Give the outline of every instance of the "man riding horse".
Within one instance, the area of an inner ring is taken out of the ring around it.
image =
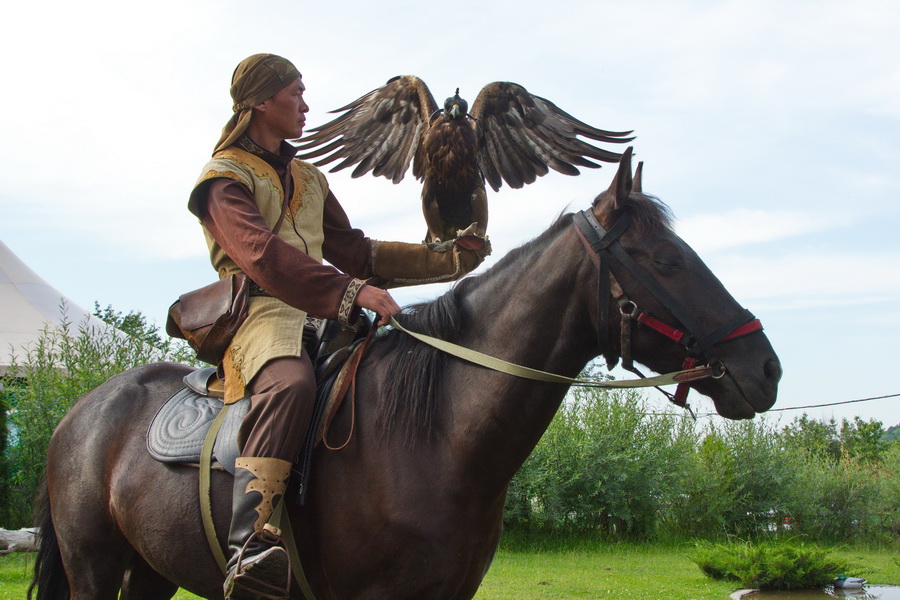
[[[257,54],[242,61],[234,71],[231,89],[234,112],[191,194],[188,208],[201,222],[213,265],[221,279],[242,272],[252,280],[249,313],[223,358],[227,405],[249,396],[251,405],[239,432],[240,458],[236,459],[229,545],[231,553],[225,585],[225,599],[259,598],[262,594],[286,593],[289,560],[277,537],[263,529],[278,502],[284,495],[291,470],[312,415],[316,380],[310,359],[303,351],[302,336],[306,314],[347,324],[361,307],[378,313],[380,326],[401,309],[384,287],[455,280],[478,266],[490,251],[490,246],[475,250],[454,246],[450,252],[434,253],[426,245],[372,240],[352,226],[323,174],[311,164],[295,159],[296,149],[286,141],[301,137],[309,108],[304,99],[305,86],[298,70],[288,60],[271,54]]]

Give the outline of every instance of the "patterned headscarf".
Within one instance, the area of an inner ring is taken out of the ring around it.
[[[266,101],[302,75],[290,61],[273,54],[256,54],[242,61],[234,71],[230,92],[233,100],[233,115],[224,128],[221,136],[215,148],[214,153],[233,144],[247,129],[251,120],[253,107]]]

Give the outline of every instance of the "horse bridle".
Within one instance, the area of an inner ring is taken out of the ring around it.
[[[684,347],[687,353],[682,368],[690,370],[703,360],[710,368],[711,378],[722,378],[725,373],[725,365],[718,357],[715,344],[736,339],[763,330],[762,324],[747,308],[711,332],[704,333],[684,307],[626,251],[618,241],[631,224],[631,214],[626,210],[608,231],[597,220],[592,210],[588,209],[574,214],[576,229],[582,242],[596,254],[599,260],[598,295],[598,342],[609,367],[616,366],[621,355],[623,368],[643,378],[643,374],[634,367],[631,350],[631,335],[634,323],[648,327],[658,332]],[[683,329],[670,326],[644,311],[628,298],[610,270],[610,259],[615,259],[639,281],[681,325]],[[613,299],[618,303],[621,319],[621,335],[619,356],[614,353],[609,324],[610,303]],[[689,410],[686,403],[689,386],[687,382],[678,384],[674,395],[660,389],[673,403]]]

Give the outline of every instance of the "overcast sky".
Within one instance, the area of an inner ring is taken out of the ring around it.
[[[0,48],[4,57],[0,197],[0,239],[34,270],[78,304],[90,310],[95,301],[123,312],[138,310],[160,325],[173,298],[214,278],[198,226],[186,209],[187,196],[232,110],[228,89],[235,64],[252,53],[272,52],[292,59],[304,75],[311,127],[324,122],[327,113],[401,73],[422,76],[440,102],[457,88],[471,103],[484,83],[513,80],[590,124],[611,130],[635,129],[635,156],[645,162],[644,189],[667,202],[677,216],[677,229],[743,304],[760,317],[785,369],[777,409],[900,393],[895,375],[900,329],[900,260],[898,192],[900,188],[900,5],[890,1],[602,1],[413,3],[409,2],[256,2],[169,0],[146,3],[53,1],[6,6]],[[482,268],[542,231],[563,209],[584,209],[615,173],[607,166],[572,178],[552,173],[525,189],[490,194],[493,255]],[[417,185],[410,174],[399,187],[372,177],[354,180],[343,171],[328,178],[354,224],[373,238],[420,241],[424,232]],[[880,419],[886,426],[900,423],[900,397],[807,411],[816,417]],[[447,287],[430,286],[396,294],[402,305],[436,296]],[[695,399],[703,413],[712,403]],[[785,411],[783,421],[802,412]]]

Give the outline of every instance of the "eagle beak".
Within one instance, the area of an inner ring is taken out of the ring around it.
[[[452,118],[455,119],[459,117],[460,115],[459,105],[457,104],[453,104],[453,105],[450,112]]]

